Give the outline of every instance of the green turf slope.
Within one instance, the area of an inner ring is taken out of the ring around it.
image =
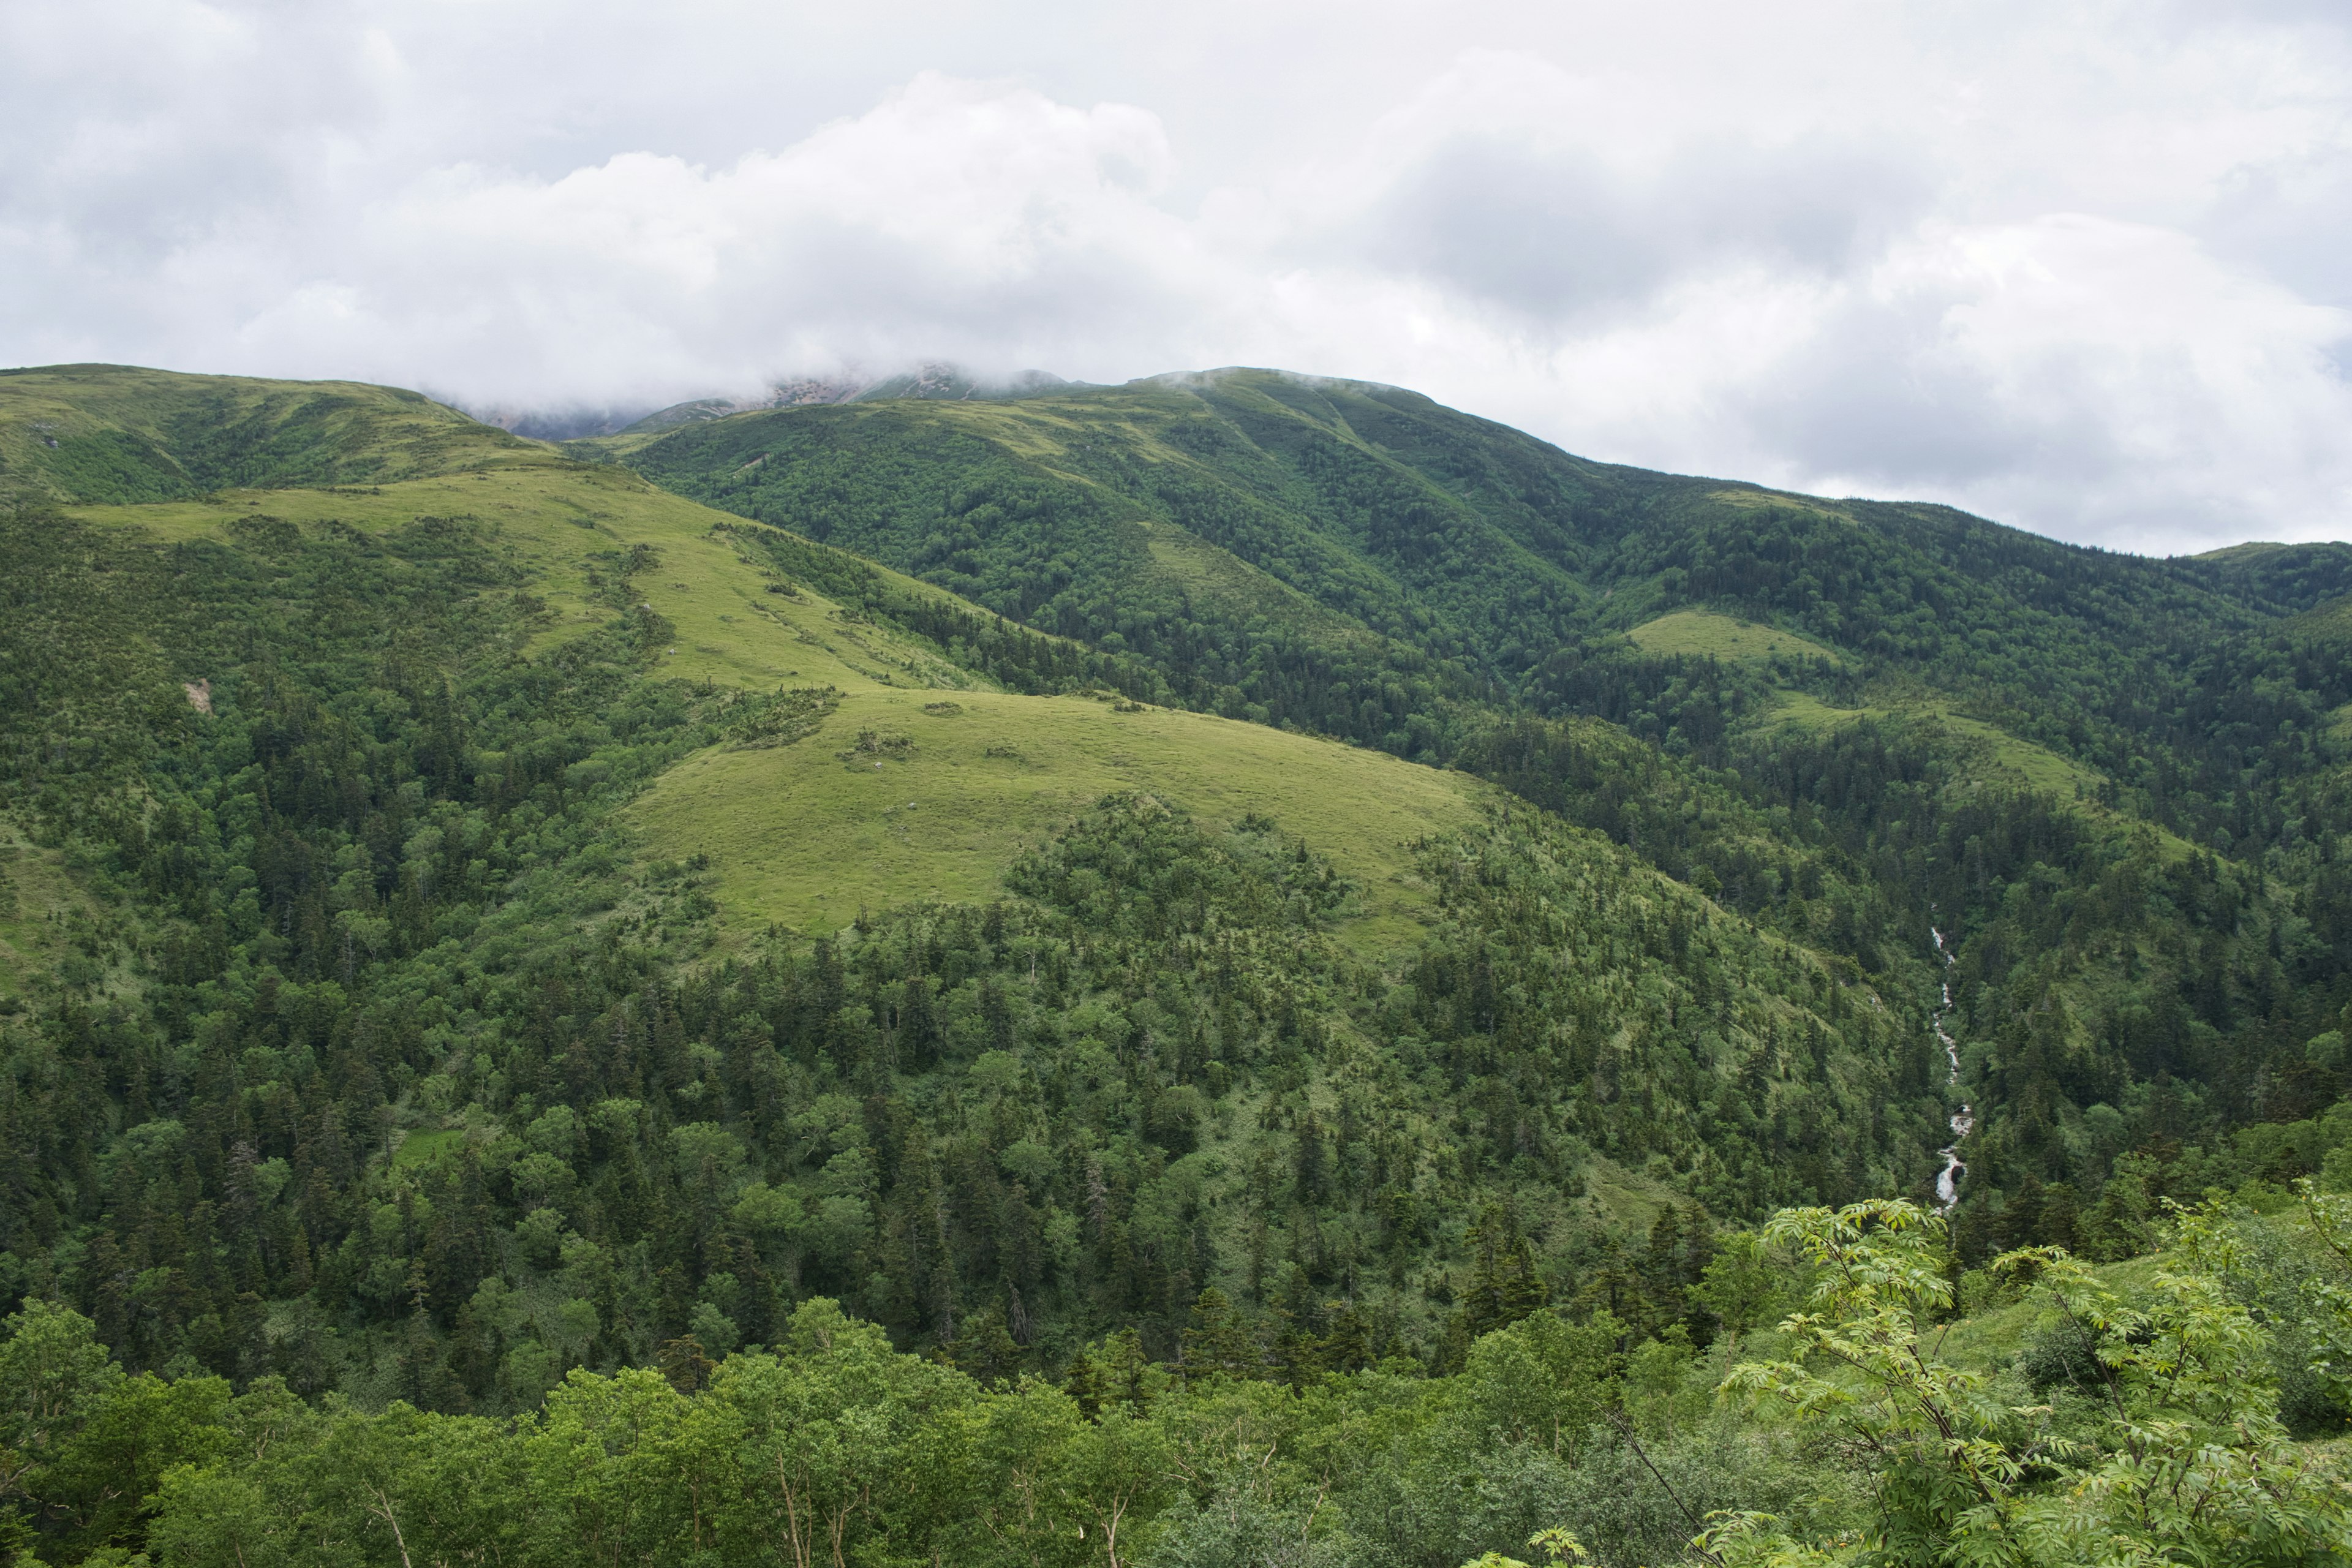
[[[1475,822],[1485,789],[1472,780],[1365,751],[1219,718],[1100,700],[860,689],[849,694],[816,736],[791,747],[706,751],[667,773],[636,809],[652,851],[675,858],[708,853],[719,878],[720,904],[733,915],[815,932],[835,930],[863,911],[918,899],[980,902],[1000,895],[999,876],[1012,859],[1106,793],[1157,795],[1207,824],[1265,816],[1328,857],[1360,889],[1341,932],[1360,948],[1408,943],[1434,903],[1410,863],[1412,840]]]
[[[1812,660],[1840,666],[1847,660],[1833,648],[1770,626],[1705,610],[1689,609],[1674,612],[1633,628],[1626,636],[1643,653],[1655,657],[1700,657],[1733,663]]]
[[[346,382],[284,382],[89,364],[0,371],[0,485],[46,499],[79,503],[131,504],[189,498],[235,487],[357,486],[544,457],[545,450],[411,391]]]
[[[624,471],[573,463],[537,447],[520,460],[482,471],[352,489],[229,490],[198,500],[70,509],[85,520],[139,527],[169,538],[226,537],[279,522],[310,528],[341,525],[376,533],[429,517],[489,531],[527,579],[538,646],[618,619],[627,604],[648,604],[675,627],[674,649],[659,654],[665,671],[683,679],[762,689],[791,684],[971,686],[980,680],[916,640],[847,616],[841,606],[782,577],[736,534],[736,521],[655,489]],[[939,591],[905,582],[906,590],[940,599]]]

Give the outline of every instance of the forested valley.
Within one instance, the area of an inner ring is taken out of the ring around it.
[[[2161,563],[2073,549],[1934,509],[1827,501],[1597,466],[1396,391],[1251,374],[972,405],[888,402],[748,416],[551,450],[401,395],[71,367],[0,377],[63,436],[0,440],[0,1491],[12,1548],[44,1563],[602,1562],[1313,1563],[2084,1561],[2120,1540],[2153,1561],[2327,1563],[2350,1548],[2343,1468],[2352,1346],[2352,549],[2263,547]],[[1291,766],[1377,797],[1409,774],[1436,805],[1402,836],[1306,807],[1255,746],[1272,731]],[[1013,823],[1001,840],[929,820],[935,798]]]

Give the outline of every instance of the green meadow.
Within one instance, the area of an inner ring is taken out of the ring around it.
[[[1729,662],[1769,661],[1776,658],[1816,660],[1837,666],[1848,662],[1835,649],[1815,641],[1759,624],[1713,612],[1695,609],[1673,612],[1633,628],[1625,635],[1644,654],[1661,658],[1681,656],[1710,658]]]
[[[1231,822],[1255,812],[1306,840],[1359,888],[1342,932],[1358,945],[1384,946],[1413,939],[1431,897],[1409,863],[1412,840],[1475,821],[1485,785],[1371,752],[1219,718],[1086,698],[866,689],[850,691],[815,735],[790,746],[708,750],[667,773],[634,809],[650,853],[675,858],[707,854],[730,921],[772,921],[811,933],[838,929],[866,911],[915,900],[982,901],[1000,896],[1003,868],[1092,801],[1109,793],[1150,793],[1206,823]]]

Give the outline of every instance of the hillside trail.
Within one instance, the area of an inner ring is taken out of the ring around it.
[[[1964,1101],[1948,1121],[1955,1141],[1939,1152],[1945,1164],[1935,1183],[1938,1213],[1948,1215],[1958,1204],[1959,1183],[1968,1169],[1959,1153],[1960,1144],[1974,1128],[1973,1107]],[[1941,1005],[1932,1016],[1932,1027],[1948,1058],[1950,1085],[1959,1084],[1960,1068],[1956,1041],[1946,1025],[1953,1007],[1949,973],[1956,960],[1940,930],[1931,927],[1935,946],[1947,972],[1942,982]]]

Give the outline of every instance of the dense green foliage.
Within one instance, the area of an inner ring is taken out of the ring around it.
[[[664,675],[681,634],[646,597],[662,552],[583,531],[576,563],[476,517],[133,527],[74,521],[40,497],[154,500],[235,483],[323,485],[502,453],[386,393],[119,385],[94,369],[42,383],[88,422],[12,465],[0,527],[0,845],[44,866],[45,964],[0,941],[0,1295],[20,1304],[0,1482],[46,1560],[144,1544],[177,1562],[530,1557],[1455,1563],[1560,1523],[1606,1563],[1665,1561],[1720,1507],[1785,1516],[1722,1529],[1716,1552],[1757,1561],[1924,1561],[1988,1509],[2018,1562],[2053,1561],[2123,1515],[2052,1511],[2069,1488],[2120,1497],[2119,1430],[2069,1406],[2041,1426],[2019,1408],[2110,1366],[2126,1427],[2183,1425],[2285,1562],[2339,1525],[2271,1486],[2351,1413],[2338,1301],[2342,1215],[2207,1215],[2179,1234],[2195,1285],[2125,1300],[2043,1247],[2116,1264],[2163,1240],[2168,1204],[2227,1188],[2265,1209],[2300,1175],[2352,1186],[2352,809],[2338,711],[2352,700],[2352,643],[2335,611],[2352,552],[2313,546],[2158,563],[2070,549],[1931,508],[1820,502],[1594,465],[1394,391],[1249,374],[971,404],[880,402],[713,419],[635,446],[640,471],[739,515],[690,514],[749,584],[706,626],[798,605],[797,647],[868,636],[920,654],[877,677],[1211,710],[1462,768],[1500,787],[1397,853],[1412,901],[1351,881],[1289,822],[1124,789],[1001,861],[1001,897],[871,909],[825,941],[719,918],[713,866],[639,854],[635,802],[676,763],[711,749],[807,745],[845,693],[818,685],[757,693]],[[1985,1447],[1964,1496],[1916,1427],[1813,1427],[1835,1335],[2000,1305],[2038,1268],[2080,1309],[2000,1363],[1936,1372],[1927,1388]],[[2236,1403],[2178,1410],[2146,1392],[2164,1334],[2233,1361]],[[1758,1224],[1775,1209],[1928,1198],[1958,1102],[1976,1114],[1949,1232],[1907,1207]],[[1894,1297],[1824,1294],[1822,1324],[1775,1331],[1794,1280],[1850,1254],[1901,1280]],[[1742,1353],[1770,1355],[1738,1384],[1788,1415],[1717,1408],[1706,1394]],[[863,775],[919,741],[870,731],[838,757]]]
[[[1165,675],[1151,699],[1247,714],[1470,768],[1630,847],[1727,905],[1913,995],[1931,990],[1943,932],[1979,1137],[1970,1154],[1976,1203],[2023,1193],[2017,1215],[1977,1215],[1974,1246],[2040,1238],[2044,1191],[2058,1188],[2046,1238],[2072,1239],[2118,1154],[2138,1149],[2162,1166],[2235,1124],[2311,1116],[2341,1092],[2343,1060],[2305,1050],[2352,1003],[2340,847],[2351,825],[2333,714],[2352,699],[2352,640],[2327,616],[2291,617],[2342,592],[2352,554],[2338,547],[2252,548],[2163,563],[2070,548],[1933,507],[1815,501],[1592,464],[1396,390],[1242,372],[1055,395],[983,410],[895,404],[746,416],[669,435],[627,459],[666,485],[883,559],[1028,622],[1152,664]],[[1842,650],[1844,662],[1734,663],[1644,653],[1618,632],[1694,602],[1795,629]],[[1790,690],[1864,712],[1830,726],[1774,721]],[[2168,1190],[2167,1177],[2118,1194],[2100,1224],[2115,1230]],[[2021,776],[2002,734],[2042,749]]]
[[[1500,1566],[1519,1542],[1610,1568],[1673,1562],[1803,1567],[2203,1562],[2294,1568],[2341,1561],[2352,1540],[2341,1455],[2291,1443],[2277,1418],[2280,1331],[2341,1348],[2352,1328],[2351,1200],[2306,1190],[2303,1246],[2334,1270],[2298,1301],[2258,1310],[2239,1284],[2266,1221],[2215,1204],[2179,1215],[2166,1268],[2120,1287],[2054,1248],[2006,1254],[1995,1271],[2026,1331],[2009,1356],[1948,1360],[1950,1261],[1939,1222],[1902,1203],[1783,1211],[1706,1269],[1703,1293],[1745,1338],[1702,1357],[1679,1332],[1641,1342],[1608,1311],[1533,1310],[1469,1344],[1458,1372],[1432,1379],[1393,1363],[1272,1380],[1223,1365],[1236,1342],[1229,1304],[1204,1292],[1176,1364],[1154,1365],[1130,1333],[1108,1337],[1072,1363],[1059,1388],[1033,1377],[989,1379],[894,1349],[885,1332],[814,1297],[777,1324],[774,1342],[714,1359],[681,1342],[653,1369],[574,1373],[519,1420],[303,1401],[281,1377],[126,1376],[79,1314],[36,1299],[9,1319],[0,1352],[0,1497],[11,1542],[55,1558],[199,1565],[450,1562],[1079,1564]]]
[[[86,946],[29,1013],[6,1021],[7,1250],[19,1288],[76,1300],[132,1367],[197,1366],[452,1408],[527,1406],[569,1364],[641,1364],[670,1340],[761,1341],[812,1290],[845,1299],[897,1333],[1049,1372],[1096,1334],[1125,1325],[1166,1359],[1202,1288],[1226,1289],[1291,1370],[1396,1354],[1444,1363],[1497,1315],[1498,1268],[1525,1301],[1597,1292],[1634,1320],[1678,1321],[1714,1214],[1882,1189],[1927,1167],[1939,1112],[1931,1046],[1853,973],[1734,921],[1602,842],[1523,809],[1415,852],[1444,917],[1402,965],[1367,963],[1325,931],[1357,895],[1304,845],[1262,819],[1203,826],[1150,799],[1109,801],[1012,868],[1003,904],[880,912],[847,940],[695,964],[710,905],[691,866],[619,870],[610,810],[667,762],[700,744],[791,742],[810,700],[686,690],[643,667],[667,634],[643,610],[535,658],[520,653],[531,612],[498,556],[468,527],[429,520],[385,537],[256,521],[232,542],[160,546],[37,513],[8,522],[11,797],[84,860],[99,895]],[[1683,1190],[1646,1282],[1601,1234],[1554,1279],[1538,1280],[1521,1231],[1571,1237],[1567,1212],[1599,1159]],[[211,713],[196,713],[174,677],[207,670]],[[608,563],[616,603],[636,562]]]
[[[2293,1444],[2279,1421],[2270,1335],[2229,1284],[2242,1244],[2220,1203],[2184,1215],[2169,1237],[2174,1259],[2126,1297],[2058,1247],[2005,1253],[1995,1268],[2027,1283],[2042,1334],[2009,1378],[1949,1364],[1929,1347],[1928,1330],[1952,1300],[1934,1225],[1908,1205],[1879,1204],[1779,1215],[1766,1235],[1802,1252],[1818,1269],[1814,1308],[1784,1322],[1800,1357],[1738,1366],[1723,1386],[1840,1436],[1874,1456],[1873,1504],[1860,1528],[1803,1543],[1781,1532],[1783,1521],[1754,1510],[1732,1514],[1702,1538],[1727,1565],[1963,1563],[2038,1564],[2204,1561],[2258,1565],[2335,1562],[2352,1547],[2352,1510],[2335,1467]],[[2312,1301],[2305,1322],[2326,1332],[2340,1321],[2340,1300]],[[2323,1233],[2338,1222],[2340,1202],[2305,1194]],[[2063,1393],[2045,1372],[2055,1350],[2071,1363]],[[2023,1402],[2030,1379],[2047,1401]]]

